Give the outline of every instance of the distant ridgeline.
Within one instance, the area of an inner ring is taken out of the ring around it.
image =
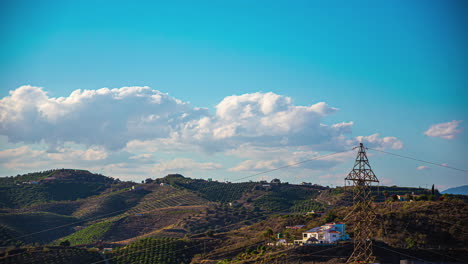
[[[31,173],[21,175],[6,177],[0,177],[0,207],[5,208],[17,208],[37,203],[49,201],[53,201],[74,200],[98,194],[102,192],[111,185],[120,182],[118,180],[98,174],[94,174],[86,170],[62,169],[56,169],[47,171]]]

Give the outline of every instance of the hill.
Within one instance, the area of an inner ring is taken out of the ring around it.
[[[349,255],[350,243],[324,248],[308,247],[273,247],[267,244],[276,240],[278,232],[290,242],[301,238],[303,231],[331,221],[343,221],[350,209],[351,201],[350,190],[342,187],[330,188],[312,184],[298,185],[278,182],[250,182],[238,183],[220,182],[189,178],[176,174],[156,179],[149,179],[143,184],[121,181],[84,171],[65,170],[58,172],[33,173],[5,180],[7,189],[13,187],[45,186],[56,183],[67,189],[61,192],[73,192],[73,186],[65,184],[77,182],[102,184],[98,192],[92,184],[86,192],[82,198],[63,200],[47,200],[42,196],[30,197],[28,203],[5,201],[6,206],[0,209],[0,236],[3,248],[0,252],[0,263],[14,263],[17,258],[7,256],[16,251],[23,260],[37,254],[38,258],[49,261],[46,251],[50,253],[51,263],[62,257],[68,263],[77,263],[73,253],[91,259],[104,256],[84,248],[114,248],[104,254],[110,263],[152,263],[156,262],[177,263],[293,263],[340,261],[340,256]],[[390,186],[382,186],[371,189],[378,220],[372,227],[376,241],[381,248],[377,249],[379,260],[386,261],[385,253],[401,251],[403,255],[394,253],[393,259],[400,259],[404,254],[424,257],[423,250],[435,251],[430,260],[440,260],[436,255],[441,254],[463,259],[468,241],[464,235],[464,223],[468,217],[468,205],[457,196],[440,194],[427,189]],[[18,184],[18,180],[39,181],[38,184]],[[305,225],[302,229],[286,229],[292,225]],[[412,199],[412,201],[398,201],[397,195]],[[349,232],[353,237],[353,223],[347,223]],[[52,175],[56,176],[50,183],[47,179]]]
[[[0,178],[0,207],[5,208],[19,208],[38,203],[53,201],[76,200],[99,194],[103,192],[114,184],[120,183],[119,181],[99,174],[94,174],[88,171],[82,170],[60,169],[42,172],[32,173],[21,175]]]
[[[462,186],[450,188],[444,191],[442,191],[442,194],[447,194],[464,195],[468,195],[468,185],[463,185],[465,186]]]

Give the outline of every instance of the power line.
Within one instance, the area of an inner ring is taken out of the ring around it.
[[[268,170],[254,174],[244,177],[237,179],[236,181],[264,174],[279,170],[290,167],[298,165],[312,161],[327,157],[342,153],[348,152],[352,150],[343,150],[345,151],[341,151],[329,154],[323,155],[308,159],[304,160],[294,163],[283,166],[276,168]]]
[[[119,257],[131,255],[142,252],[146,252],[147,250],[167,244],[173,243],[176,241],[171,241],[166,243],[165,243],[154,246],[149,247],[129,253],[120,255],[108,259],[106,260],[111,260]],[[343,247],[348,245],[340,245],[342,246],[338,246],[331,248],[323,250],[317,251],[308,255],[314,256],[317,253],[319,253]],[[197,247],[200,245],[195,245],[183,249],[175,250],[169,252],[165,254],[163,254],[163,256],[168,254],[171,253],[177,252],[182,250],[186,250],[192,248]],[[278,213],[273,213],[265,215],[255,218],[251,219],[251,220],[265,217],[266,216],[270,216],[280,214]],[[275,254],[281,253],[292,249],[294,248],[289,248],[276,252],[272,252]],[[254,245],[262,243],[266,241],[268,239],[264,239],[257,242],[253,244]],[[95,262],[89,264],[96,264],[101,263],[106,261],[104,260],[103,260]],[[224,227],[226,227],[241,224],[239,223],[235,223]],[[252,245],[248,245],[248,247],[251,247]],[[198,234],[202,234],[204,233],[200,233]]]
[[[75,222],[54,227],[47,229],[34,232],[13,237],[7,240],[8,241],[33,235],[54,230],[62,228],[76,224],[86,222],[90,220],[103,218],[102,217],[111,215],[115,213],[126,211],[134,207],[130,207],[118,210],[105,214],[93,217],[83,219]],[[346,152],[350,151],[352,150],[344,150],[346,151],[341,151],[320,156],[308,159],[295,163],[287,165],[273,169],[257,173],[244,177],[232,181],[234,182],[239,181],[244,179],[253,177],[259,175],[264,174],[275,171],[294,166],[315,160],[327,157]],[[160,199],[153,202],[162,201],[171,197],[177,197],[178,191],[174,195]],[[213,185],[212,188],[216,188]]]
[[[82,219],[82,220],[54,227],[47,229],[34,232],[10,238],[8,241],[33,235],[41,233],[58,229],[65,227],[70,226],[81,223],[96,219],[100,219],[106,216],[107,216],[120,212],[126,211],[134,207],[129,207],[127,208],[118,210],[105,214],[97,216]],[[178,191],[171,196],[165,197],[165,198],[154,201],[154,202],[167,200],[169,198],[178,197],[176,196],[181,196],[181,195]]]
[[[111,260],[119,257],[131,255],[139,253],[144,252],[150,249],[162,246],[168,244],[176,242],[174,241],[170,241],[170,242],[159,244],[154,246],[146,247],[142,249],[125,254],[123,254],[107,259],[108,260],[106,261]],[[253,221],[251,220],[260,219],[269,216],[277,215],[281,213],[275,212],[277,213],[272,213],[249,219],[248,221]],[[237,223],[231,224],[226,226],[220,227],[213,229],[213,231],[219,230],[220,229],[237,225],[241,224],[243,222],[239,222]],[[176,252],[182,250],[186,250],[190,248],[198,247],[200,245],[195,245],[183,249],[171,251],[163,255],[166,255],[172,252]],[[105,262],[106,260],[102,260],[95,262],[89,264],[96,264]],[[204,232],[200,233],[196,233],[193,235],[197,235],[204,234]],[[263,240],[260,241],[256,243],[259,243],[265,241]]]
[[[417,257],[405,254],[402,253],[394,250],[392,250],[388,248],[383,247],[375,245],[375,246],[386,250],[389,251],[396,253],[400,255],[412,258],[419,260],[423,262],[429,263],[433,263],[419,258],[417,258]]]
[[[294,166],[308,162],[322,158],[328,157],[331,156],[342,153],[352,151],[350,150],[344,150],[346,151],[341,151],[324,155],[304,160],[291,164],[283,166],[273,169],[254,174],[234,180],[233,182],[242,180],[248,178],[254,177],[259,175],[264,174],[275,171]],[[155,246],[139,250],[128,254],[120,255],[118,256],[120,257],[135,254],[144,251],[146,251],[152,248],[157,247],[162,245],[158,245],[156,246]],[[263,218],[263,217],[277,214],[279,213],[271,213],[273,214],[269,214],[258,217],[259,218]],[[95,264],[105,262],[104,260],[92,263],[93,264]],[[230,226],[240,224],[238,223],[222,227],[225,228]],[[250,219],[250,221],[256,219],[258,218],[252,218],[254,219]],[[117,257],[112,257],[114,258],[107,259],[110,260],[115,258]],[[199,245],[194,245],[196,246],[188,247],[191,248]],[[165,244],[172,243],[174,242],[169,242]],[[172,251],[174,252],[178,251],[176,250],[177,251]]]
[[[433,162],[423,160],[411,157],[398,154],[385,151],[371,148],[368,148],[368,149],[383,153],[408,159],[425,163],[441,167],[448,168],[455,170],[464,172],[468,172],[468,170],[458,168]]]

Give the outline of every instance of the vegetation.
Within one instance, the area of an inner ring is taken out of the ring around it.
[[[235,201],[240,199],[244,193],[252,190],[257,184],[252,182],[236,183],[227,183],[213,182],[209,182],[202,180],[193,180],[189,182],[184,182],[178,183],[179,185],[202,194],[203,197],[211,201],[216,202],[220,202],[222,203]]]
[[[25,263],[38,264],[65,264],[63,263],[72,264],[91,263],[103,260],[97,251],[93,251],[81,248],[67,247],[48,246],[46,247],[29,247],[9,250],[2,254],[0,254],[0,263],[9,264]]]
[[[127,246],[115,249],[107,255],[112,264],[121,264],[134,263],[149,264],[154,263],[177,264],[190,263],[193,256],[198,252],[196,248],[197,245],[191,242],[179,239],[169,238],[147,238],[130,244]]]
[[[32,213],[14,213],[0,214],[0,226],[2,226],[0,234],[6,237],[12,237],[14,240],[2,240],[0,244],[5,245],[18,244],[18,240],[20,240],[27,244],[34,243],[34,242],[45,243],[49,242],[57,238],[73,232],[73,229],[67,225],[77,221],[77,219],[73,217],[43,212],[36,212]],[[38,232],[41,231],[56,227],[58,226],[63,226],[65,227],[50,230],[46,232]],[[20,237],[17,239],[14,237]]]
[[[95,243],[101,241],[106,232],[111,228],[113,221],[107,220],[108,221],[103,221],[89,226],[70,235],[60,239],[60,243],[64,241],[68,241],[72,245],[79,245],[90,244]]]
[[[0,207],[5,208],[19,208],[37,203],[41,203],[51,201],[75,200],[80,199],[101,193],[114,182],[114,179],[81,170],[69,170],[61,169],[15,176],[16,177],[6,177],[0,178]]]
[[[277,181],[269,184],[256,182],[236,183],[224,183],[187,178],[177,174],[169,175],[160,179],[148,179],[142,184],[121,182],[85,171],[65,170],[53,170],[44,172],[9,177],[1,181],[0,192],[0,242],[0,263],[16,263],[40,261],[44,263],[78,263],[74,254],[87,263],[103,260],[97,249],[89,250],[80,247],[118,247],[110,252],[105,253],[110,263],[198,263],[209,260],[225,263],[271,263],[292,260],[285,257],[284,248],[266,244],[276,242],[279,232],[288,243],[301,238],[303,231],[332,221],[342,221],[349,212],[350,194],[344,187],[330,188],[314,185],[293,185]],[[372,228],[376,242],[395,251],[403,250],[411,255],[422,250],[433,250],[439,248],[448,252],[464,249],[468,241],[465,235],[464,223],[468,217],[468,208],[465,196],[441,195],[434,189],[391,187],[373,188],[373,196],[377,220]],[[302,258],[309,253],[299,248],[293,249],[297,261],[328,261],[333,254],[347,255],[349,249],[344,247],[339,250],[331,249],[329,256]],[[353,236],[353,222],[346,222],[348,232]],[[301,229],[285,228],[294,225],[304,225]],[[410,201],[399,201],[397,196],[405,197]],[[37,184],[23,183],[37,180]]]
[[[296,212],[302,212],[306,213],[308,209],[314,210],[322,208],[320,204],[311,200],[318,196],[318,190],[307,187],[303,187],[288,185],[278,185],[280,186],[275,186],[263,196],[258,199],[254,202],[254,206],[259,208],[265,211],[283,212],[292,210]]]

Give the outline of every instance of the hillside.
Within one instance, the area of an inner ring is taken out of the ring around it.
[[[447,194],[464,195],[468,195],[468,185],[464,185],[464,186],[455,187],[447,189],[442,192],[443,194]]]
[[[0,178],[0,207],[5,208],[19,208],[30,205],[40,203],[54,201],[73,201],[102,193],[113,185],[119,183],[119,181],[102,175],[96,174],[83,170],[60,169],[42,172],[32,173],[21,175]]]
[[[144,184],[117,181],[110,178],[82,171],[75,175],[73,169],[57,172],[35,173],[6,180],[5,187],[45,186],[56,183],[67,189],[61,191],[73,193],[75,189],[65,183],[76,183],[78,178],[82,184],[93,183],[101,184],[103,189],[97,192],[91,184],[86,192],[77,189],[80,193],[93,194],[69,200],[46,200],[40,195],[36,201],[32,196],[26,205],[8,204],[0,210],[0,236],[4,247],[0,254],[0,263],[15,263],[35,255],[46,262],[81,263],[72,254],[80,255],[85,259],[95,259],[104,257],[87,248],[114,248],[105,254],[110,263],[152,263],[159,261],[166,263],[267,263],[304,263],[308,261],[323,262],[334,260],[339,261],[341,255],[347,255],[352,247],[349,242],[336,247],[324,248],[325,253],[314,247],[272,247],[267,244],[276,241],[278,233],[291,242],[302,237],[303,231],[331,221],[343,221],[350,208],[351,197],[349,191],[343,187],[329,188],[317,185],[299,185],[276,182],[272,183],[260,182],[230,183],[192,179],[176,174],[148,181]],[[441,196],[437,191],[433,194],[428,189],[381,186],[372,190],[378,219],[372,228],[379,247],[377,256],[384,261],[390,250],[424,257],[423,250],[436,250],[431,260],[439,260],[436,254],[443,253],[457,259],[465,259],[467,239],[465,235],[464,223],[468,217],[468,207],[464,201],[448,195]],[[40,180],[38,184],[19,184],[14,179]],[[393,199],[398,195],[411,198],[415,201],[400,201]],[[301,230],[285,229],[293,225],[305,225]],[[352,237],[353,223],[347,223],[349,232]],[[52,182],[43,181],[56,174]],[[393,253],[393,259],[404,256]]]
[[[434,260],[447,260],[468,259],[466,246],[468,241],[464,232],[465,228],[463,220],[468,218],[468,207],[466,203],[460,201],[438,202],[421,201],[412,203],[382,203],[377,205],[377,220],[373,230],[377,243],[375,248],[376,256],[382,260],[389,260],[389,256],[399,255],[387,250],[393,250],[404,255],[405,253],[425,259],[429,256]],[[203,256],[197,256],[194,263],[216,263],[225,261],[221,263],[272,263],[276,260],[282,260],[278,263],[302,263],[306,261],[325,262],[335,258],[336,261],[345,261],[336,256],[349,256],[353,247],[350,243],[341,245],[344,247],[303,247],[290,249],[283,247],[271,248],[264,246],[270,241],[275,241],[276,235],[280,233],[289,241],[301,238],[301,232],[330,221],[341,221],[348,212],[347,207],[339,207],[320,217],[314,216],[282,215],[272,216],[261,222],[229,232],[217,234],[213,238],[217,240],[207,254]],[[284,227],[298,224],[305,225],[303,229],[295,230],[288,229]],[[352,236],[352,224],[347,227]],[[272,229],[271,235],[266,235],[268,229]],[[314,258],[314,251],[318,256]],[[324,248],[327,252],[321,252]]]

